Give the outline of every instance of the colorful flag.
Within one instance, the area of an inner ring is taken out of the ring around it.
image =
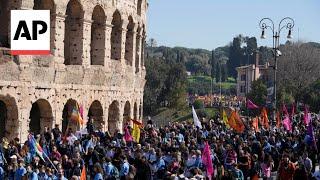
[[[83,125],[84,123],[83,119],[81,115],[79,106],[77,103],[75,107],[73,107],[71,117],[72,120],[76,121],[79,125]]]
[[[287,115],[283,121],[283,126],[284,126],[286,130],[291,132],[292,131],[292,127],[291,120]]]
[[[193,117],[194,125],[200,129],[202,129],[202,126],[200,121],[193,106],[192,107],[192,113]]]
[[[252,100],[247,99],[247,103],[246,104],[248,109],[257,109],[260,107],[258,106],[251,101]]]
[[[140,135],[141,131],[140,129],[141,125],[141,122],[140,124],[138,123],[136,122],[138,121],[133,121],[133,126],[132,137],[135,142],[139,143],[140,139]]]
[[[209,178],[210,180],[214,172],[213,164],[211,156],[211,152],[208,142],[205,142],[204,151],[203,149],[202,156],[202,161],[205,167],[206,167],[207,175]]]
[[[85,165],[84,165],[81,172],[80,180],[86,180],[86,169]]]
[[[269,129],[269,123],[267,111],[265,107],[264,106],[261,112],[261,117],[262,123],[261,121],[262,126],[263,126],[267,129]]]
[[[32,134],[29,134],[28,136],[29,150],[32,156],[36,156],[37,154],[44,162],[44,152],[40,145],[37,142]]]
[[[230,127],[228,123],[228,118],[225,110],[223,109],[222,115],[222,119],[227,128],[231,128]]]
[[[260,131],[259,128],[259,121],[257,117],[255,117],[254,119],[253,117],[252,123],[253,129],[254,127],[255,132],[259,132]]]
[[[310,121],[310,115],[308,109],[308,108],[305,104],[304,117],[304,123],[307,127],[309,125]]]

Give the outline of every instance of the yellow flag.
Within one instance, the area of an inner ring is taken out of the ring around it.
[[[224,109],[223,110],[222,115],[222,119],[227,128],[231,128],[230,127],[228,123],[228,118],[226,113]]]
[[[140,125],[139,125],[135,123],[133,123],[133,127],[132,136],[134,141],[138,143],[139,143],[140,137]]]

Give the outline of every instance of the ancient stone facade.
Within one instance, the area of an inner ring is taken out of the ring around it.
[[[72,112],[77,108],[83,110],[84,120],[92,119],[94,125],[112,133],[117,129],[121,131],[124,122],[129,118],[142,119],[143,90],[145,85],[144,48],[146,34],[146,20],[147,0],[0,0],[0,112],[0,136],[11,138],[18,137],[22,140],[26,140],[29,130],[35,133],[42,132],[45,126],[51,128],[57,123],[64,129],[71,127],[75,130],[81,128],[74,121],[70,120]],[[9,37],[10,9],[51,9],[51,56],[10,56],[7,50],[10,46]]]

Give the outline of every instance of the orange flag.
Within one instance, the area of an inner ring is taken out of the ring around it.
[[[236,132],[241,133],[244,131],[245,127],[238,114],[236,111],[232,111],[231,115],[228,122],[231,128],[232,127]]]
[[[255,131],[255,132],[259,132],[259,121],[257,117],[252,120],[252,125]]]
[[[269,122],[266,108],[264,107],[261,112],[261,117],[262,123],[261,121],[262,125],[263,126],[267,129],[269,129]]]
[[[280,114],[281,113],[277,112],[276,119],[276,127],[279,128],[281,127],[281,123]]]
[[[80,180],[86,180],[86,169],[84,165],[81,173]]]

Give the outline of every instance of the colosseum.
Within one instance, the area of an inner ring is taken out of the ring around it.
[[[45,126],[51,128],[57,123],[65,132],[66,126],[76,129],[81,129],[80,125],[69,119],[75,107],[81,107],[85,121],[91,118],[95,126],[111,133],[117,129],[121,131],[124,123],[131,118],[138,120],[142,119],[143,92],[145,83],[144,49],[146,34],[146,20],[147,0],[0,0],[0,137],[6,137],[10,139],[17,137],[25,141],[29,131],[36,133],[42,132]],[[51,56],[10,56],[10,11],[14,9],[49,9],[51,14],[51,40],[50,44]]]

